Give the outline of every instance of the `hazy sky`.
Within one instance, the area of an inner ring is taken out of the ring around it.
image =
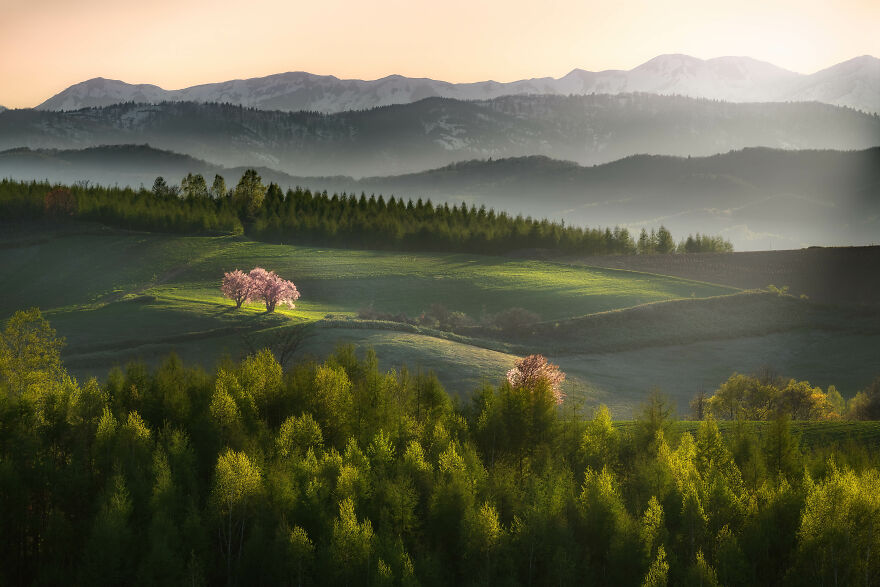
[[[730,55],[748,55],[804,74],[862,54],[880,55],[880,0],[743,0],[720,2],[709,0],[489,0],[449,0],[437,3],[414,0],[250,0],[246,2],[219,0],[0,0],[0,104],[9,107],[34,106],[73,83],[98,76],[174,89],[196,84],[297,70],[370,80],[394,73],[456,82],[492,79],[504,81],[548,75],[558,77],[577,67],[594,70],[615,68],[629,69],[661,53],[685,53],[702,58]]]

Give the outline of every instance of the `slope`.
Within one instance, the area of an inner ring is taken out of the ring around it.
[[[826,385],[834,383],[848,396],[871,380],[874,365],[868,356],[880,341],[876,325],[861,315],[818,307],[804,301],[760,295],[716,297],[736,291],[727,287],[649,274],[492,257],[381,253],[261,244],[229,237],[177,237],[109,230],[98,226],[74,225],[55,231],[37,225],[6,232],[0,244],[0,279],[8,284],[0,306],[0,318],[21,308],[38,304],[68,342],[64,359],[78,376],[103,375],[109,367],[140,358],[154,364],[173,349],[185,359],[211,366],[224,355],[240,356],[253,344],[272,344],[289,334],[305,337],[296,349],[299,357],[319,356],[339,341],[380,347],[389,367],[434,368],[452,392],[465,397],[485,378],[496,382],[517,356],[542,351],[569,373],[568,393],[589,407],[602,400],[626,415],[653,385],[661,385],[682,408],[699,386],[714,387],[734,370],[748,371],[770,362],[788,374]],[[385,312],[415,314],[437,302],[477,317],[519,305],[539,314],[545,323],[516,337],[492,332],[452,332],[353,318],[358,309],[368,305]],[[235,312],[216,288],[222,271],[260,264],[295,280],[304,296],[295,309],[267,315],[256,304]],[[712,320],[720,303],[729,308],[725,321]],[[774,325],[767,326],[767,316],[776,316]]]

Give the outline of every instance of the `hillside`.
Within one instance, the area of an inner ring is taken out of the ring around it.
[[[465,201],[583,225],[622,225],[634,230],[665,224],[676,236],[691,233],[720,234],[732,241],[738,250],[757,250],[773,248],[798,248],[811,245],[856,245],[873,243],[880,232],[880,147],[860,152],[796,151],[749,149],[714,156],[681,158],[639,155],[591,168],[538,157],[460,163],[440,169],[395,177],[367,178],[353,185],[353,189],[445,199],[451,197]],[[311,185],[303,178],[300,185]]]
[[[666,390],[682,412],[698,388],[713,389],[734,371],[753,372],[764,365],[824,387],[834,383],[846,397],[865,386],[877,373],[873,354],[880,341],[876,315],[763,294],[741,294],[725,299],[735,288],[653,274],[474,255],[391,253],[263,244],[230,237],[179,237],[117,231],[86,224],[72,224],[60,231],[35,224],[5,231],[0,246],[0,277],[8,286],[0,304],[0,320],[21,308],[38,305],[68,342],[64,360],[77,376],[87,376],[140,357],[154,365],[173,349],[185,360],[211,367],[225,355],[240,358],[252,344],[275,345],[291,332],[303,337],[295,356],[322,356],[341,341],[379,349],[384,368],[434,369],[451,393],[466,397],[486,378],[495,382],[519,355],[543,351],[569,374],[566,391],[589,407],[603,401],[624,418],[654,385]],[[295,310],[282,310],[268,316],[256,304],[237,312],[219,295],[218,282],[223,271],[262,265],[294,280],[303,295]],[[464,327],[452,332],[430,327],[355,318],[361,308],[414,317],[436,302],[476,319],[518,306],[536,313],[543,322],[519,335]]]
[[[225,167],[186,155],[154,148],[147,145],[105,145],[80,149],[40,149],[18,148],[0,151],[0,177],[24,181],[35,179],[67,184],[85,181],[93,184],[129,186],[135,188],[142,185],[149,189],[157,176],[162,176],[171,184],[178,184],[187,173],[201,173],[210,184],[214,174],[220,174],[230,182],[237,181],[245,171],[246,167]],[[286,187],[300,185],[305,179],[310,184],[335,182],[334,178],[325,178],[319,181],[295,177],[266,167],[256,166],[257,171],[266,182],[273,182]]]
[[[69,87],[37,106],[41,110],[72,110],[127,102],[158,103],[165,101],[182,101],[227,103],[266,110],[336,112],[415,102],[428,97],[442,97],[467,100],[496,98],[501,96],[530,94],[563,95],[615,94],[633,92],[686,96],[734,102],[815,101],[871,112],[880,112],[880,60],[870,56],[858,57],[809,75],[798,74],[748,57],[722,57],[704,60],[685,55],[669,54],[656,57],[628,71],[610,70],[596,72],[577,69],[560,78],[545,77],[506,82],[485,81],[455,84],[443,81],[394,75],[371,81],[347,79],[301,72],[290,72],[256,78],[232,80],[171,90],[148,84],[130,84],[117,80],[94,78]]]
[[[796,296],[803,294],[814,300],[826,303],[845,303],[871,305],[880,304],[880,273],[874,269],[880,267],[880,246],[837,248],[811,248],[795,250],[741,252],[720,254],[704,253],[689,255],[615,256],[596,256],[571,260],[577,264],[649,272],[723,284],[743,289],[763,288],[770,284],[780,287],[790,287],[789,291]]]
[[[605,163],[638,153],[685,156],[702,156],[755,146],[792,149],[863,149],[877,146],[880,135],[880,117],[817,103],[770,103],[740,104],[645,94],[573,96],[516,96],[470,102],[429,97],[416,103],[328,115],[255,110],[220,104],[164,103],[156,105],[126,104],[68,112],[19,110],[0,112],[0,150],[19,147],[69,149],[111,144],[148,144],[227,166],[265,166],[298,176],[343,174],[353,176],[386,175],[419,171],[469,159],[541,155],[588,165]]]
[[[880,229],[880,148],[856,152],[750,149],[702,158],[682,158],[640,155],[592,168],[539,156],[520,158],[469,161],[413,174],[369,178],[292,176],[266,167],[257,168],[264,180],[286,187],[303,186],[319,191],[397,195],[407,199],[430,198],[435,202],[468,202],[510,212],[567,221],[569,225],[602,226],[623,225],[634,231],[665,225],[680,239],[691,233],[720,234],[733,242],[737,250],[796,248],[811,245],[859,245],[873,242]],[[215,172],[224,176],[231,188],[245,169],[227,168],[190,157],[143,146],[123,145],[75,150],[42,150],[14,149],[0,153],[0,176],[27,181],[36,178],[68,183],[84,180],[109,185],[151,186],[157,174],[176,184],[187,172],[202,173],[210,182]],[[763,287],[774,281],[750,282],[737,287]],[[718,271],[712,280],[724,278]]]

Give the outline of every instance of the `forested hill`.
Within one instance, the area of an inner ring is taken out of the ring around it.
[[[583,166],[542,156],[488,160],[472,160],[422,172],[395,176],[364,178],[354,185],[391,193],[502,195],[529,198],[536,194],[560,196],[562,205],[575,205],[593,201],[596,196],[603,197],[615,194],[651,193],[653,199],[671,203],[673,199],[660,198],[665,191],[679,195],[678,200],[695,199],[705,205],[729,204],[732,193],[795,193],[831,202],[843,199],[874,201],[880,193],[880,147],[858,151],[805,150],[795,151],[761,148],[750,148],[707,157],[685,157],[636,155],[599,166]]]
[[[18,148],[0,151],[0,176],[20,181],[43,180],[65,184],[86,182],[106,186],[118,185],[138,188],[141,184],[149,188],[158,176],[162,176],[171,184],[177,184],[188,173],[201,174],[210,180],[217,173],[231,181],[238,179],[247,168],[243,167],[226,167],[187,155],[154,148],[148,145],[122,145],[106,145],[81,149],[40,149]],[[304,178],[294,176],[263,166],[254,167],[266,182],[273,182],[286,188],[298,185],[320,185],[332,190],[334,186],[349,185],[354,181],[349,177]]]
[[[300,186],[319,191],[396,195],[407,199],[430,198],[436,203],[462,201],[540,218],[547,217],[576,225],[628,225],[633,231],[663,223],[675,233],[723,233],[738,249],[799,248],[803,245],[834,245],[871,244],[880,232],[880,148],[851,152],[750,149],[702,158],[639,155],[592,168],[541,156],[487,160],[474,160],[414,174],[356,179],[349,177],[299,177],[263,167],[256,168],[266,183],[275,182],[283,188]],[[23,180],[41,177],[67,184],[86,179],[106,185],[150,186],[157,175],[174,185],[187,173],[200,173],[210,180],[219,173],[232,185],[244,172],[244,168],[226,168],[186,156],[142,146],[125,145],[66,151],[36,151],[17,149],[0,153],[0,176]]]
[[[711,416],[686,430],[674,422],[670,405],[658,392],[648,398],[628,426],[615,426],[606,407],[586,420],[559,391],[565,373],[536,354],[514,363],[506,380],[486,381],[467,403],[453,403],[433,373],[380,369],[377,354],[342,346],[323,362],[303,362],[286,371],[267,348],[208,372],[170,355],[157,370],[137,361],[81,384],[67,375],[59,353],[63,343],[37,309],[12,315],[0,336],[3,347],[18,350],[0,354],[0,523],[0,584],[148,585],[530,585],[591,583],[599,586],[678,585],[870,585],[880,572],[876,551],[880,521],[877,423],[820,422],[818,445],[810,446],[793,432],[788,409],[803,417],[841,404],[840,394],[791,380],[777,393],[773,378],[733,376],[698,406],[721,417],[763,410],[769,388],[773,401],[770,424],[738,420],[722,428]],[[880,405],[879,379],[854,401],[863,415],[875,416]]]
[[[578,224],[618,224],[636,229],[661,222],[675,232],[703,232],[722,234],[740,250],[795,248],[810,245],[855,245],[876,243],[880,232],[880,147],[861,151],[790,151],[754,148],[707,157],[634,156],[592,168],[541,157],[466,162],[420,173],[362,180],[353,187],[370,191],[436,198],[454,198]]]
[[[481,102],[431,98],[408,104],[328,115],[257,110],[222,104],[164,103],[156,105],[126,104],[67,112],[20,110],[0,112],[0,148],[81,148],[105,144],[146,143],[229,166],[268,166],[294,175],[384,175],[417,171],[473,158],[541,155],[588,164],[604,163],[638,153],[700,156],[753,146],[802,149],[864,149],[880,143],[880,116],[817,103],[763,103],[735,104],[699,99],[641,94],[573,96],[509,96]]]

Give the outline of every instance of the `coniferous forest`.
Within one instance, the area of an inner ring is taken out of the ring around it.
[[[539,249],[558,254],[616,254],[732,251],[732,244],[720,237],[696,234],[676,242],[665,226],[633,236],[626,228],[587,228],[508,214],[483,207],[443,204],[364,194],[326,194],[299,188],[284,191],[276,184],[265,185],[255,170],[247,170],[235,186],[227,190],[225,179],[218,174],[209,187],[203,176],[188,174],[177,186],[159,176],[150,190],[78,184],[66,187],[37,182],[0,181],[0,214],[6,220],[62,219],[77,218],[129,229],[191,234],[234,233],[265,241],[328,246],[394,250],[442,251],[493,254]]]
[[[172,354],[155,370],[137,362],[109,372],[103,380],[74,381],[66,372],[59,355],[63,342],[37,309],[15,313],[0,340],[0,583],[105,585],[232,584],[446,585],[451,584],[600,585],[872,585],[880,579],[880,470],[876,450],[862,443],[802,442],[784,410],[762,426],[742,420],[720,423],[709,416],[691,428],[680,426],[662,394],[650,394],[631,422],[614,423],[605,407],[583,418],[557,389],[565,374],[532,356],[513,366],[505,381],[488,382],[467,401],[452,401],[432,373],[380,370],[376,354],[343,345],[323,361],[302,362],[285,371],[267,349],[235,362],[224,360],[211,372],[185,365]],[[707,405],[723,416],[737,396],[732,389],[759,383],[732,378]],[[880,380],[862,396],[858,409],[875,409],[880,403]],[[737,410],[760,404],[740,399]]]

